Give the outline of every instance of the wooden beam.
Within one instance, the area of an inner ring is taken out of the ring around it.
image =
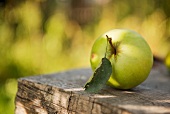
[[[147,80],[136,88],[129,90],[118,90],[107,86],[103,89],[97,94],[89,94],[85,93],[83,87],[85,83],[92,74],[92,71],[89,69],[80,69],[57,73],[53,74],[49,74],[37,76],[22,78],[18,80],[18,91],[16,97],[16,103],[15,101],[16,106],[15,113],[18,114],[61,114],[112,114],[116,113],[121,114],[129,114],[133,113],[133,114],[156,113],[170,113],[170,77],[166,69],[163,64],[157,63],[153,68]]]

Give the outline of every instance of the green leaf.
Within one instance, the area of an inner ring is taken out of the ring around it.
[[[85,87],[85,91],[87,91],[89,93],[96,93],[100,91],[104,86],[109,79],[111,74],[112,74],[112,66],[110,61],[105,57],[103,59],[102,57],[102,62],[100,66],[96,69],[93,75],[93,77],[90,82],[86,83]]]

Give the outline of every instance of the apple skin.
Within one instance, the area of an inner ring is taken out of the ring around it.
[[[107,32],[101,36],[94,42],[91,52],[90,62],[93,71],[101,64],[101,60],[105,55],[106,52],[106,59],[107,57],[110,61],[112,65],[112,74],[107,83],[109,85],[115,88],[122,89],[129,89],[133,88],[137,86],[147,79],[148,76],[152,68],[153,64],[153,55],[149,46],[142,36],[137,33],[134,31],[127,29],[114,29]],[[110,44],[108,43],[106,35],[111,38],[112,38],[112,44],[114,45],[118,45],[116,49],[117,53],[116,55],[112,53],[112,49]],[[106,45],[107,47],[107,52],[106,49]]]

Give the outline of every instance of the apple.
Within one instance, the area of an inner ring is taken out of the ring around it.
[[[111,62],[112,68],[112,73],[107,83],[109,85],[115,88],[122,89],[129,89],[133,88],[137,86],[147,79],[148,76],[152,68],[153,62],[153,55],[149,46],[142,36],[136,32],[128,29],[115,29],[107,32],[102,35],[94,42],[91,52],[90,61],[93,72],[101,63],[101,61],[105,54],[106,52],[106,58]],[[108,38],[112,40],[108,41]]]

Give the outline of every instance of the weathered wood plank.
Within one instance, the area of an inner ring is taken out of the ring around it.
[[[85,83],[92,74],[91,69],[82,69],[72,70],[64,72],[54,74],[50,74],[32,77],[22,78],[18,80],[18,91],[16,97],[16,108],[15,113],[18,114],[51,114],[85,114],[83,113],[90,114],[110,114],[114,113],[123,114],[135,113],[133,114],[154,113],[170,113],[170,77],[165,68],[161,63],[157,63],[152,70],[147,80],[143,83],[137,87],[131,90],[121,91],[123,90],[117,90],[107,86],[98,94],[88,94],[83,91],[83,87]]]

